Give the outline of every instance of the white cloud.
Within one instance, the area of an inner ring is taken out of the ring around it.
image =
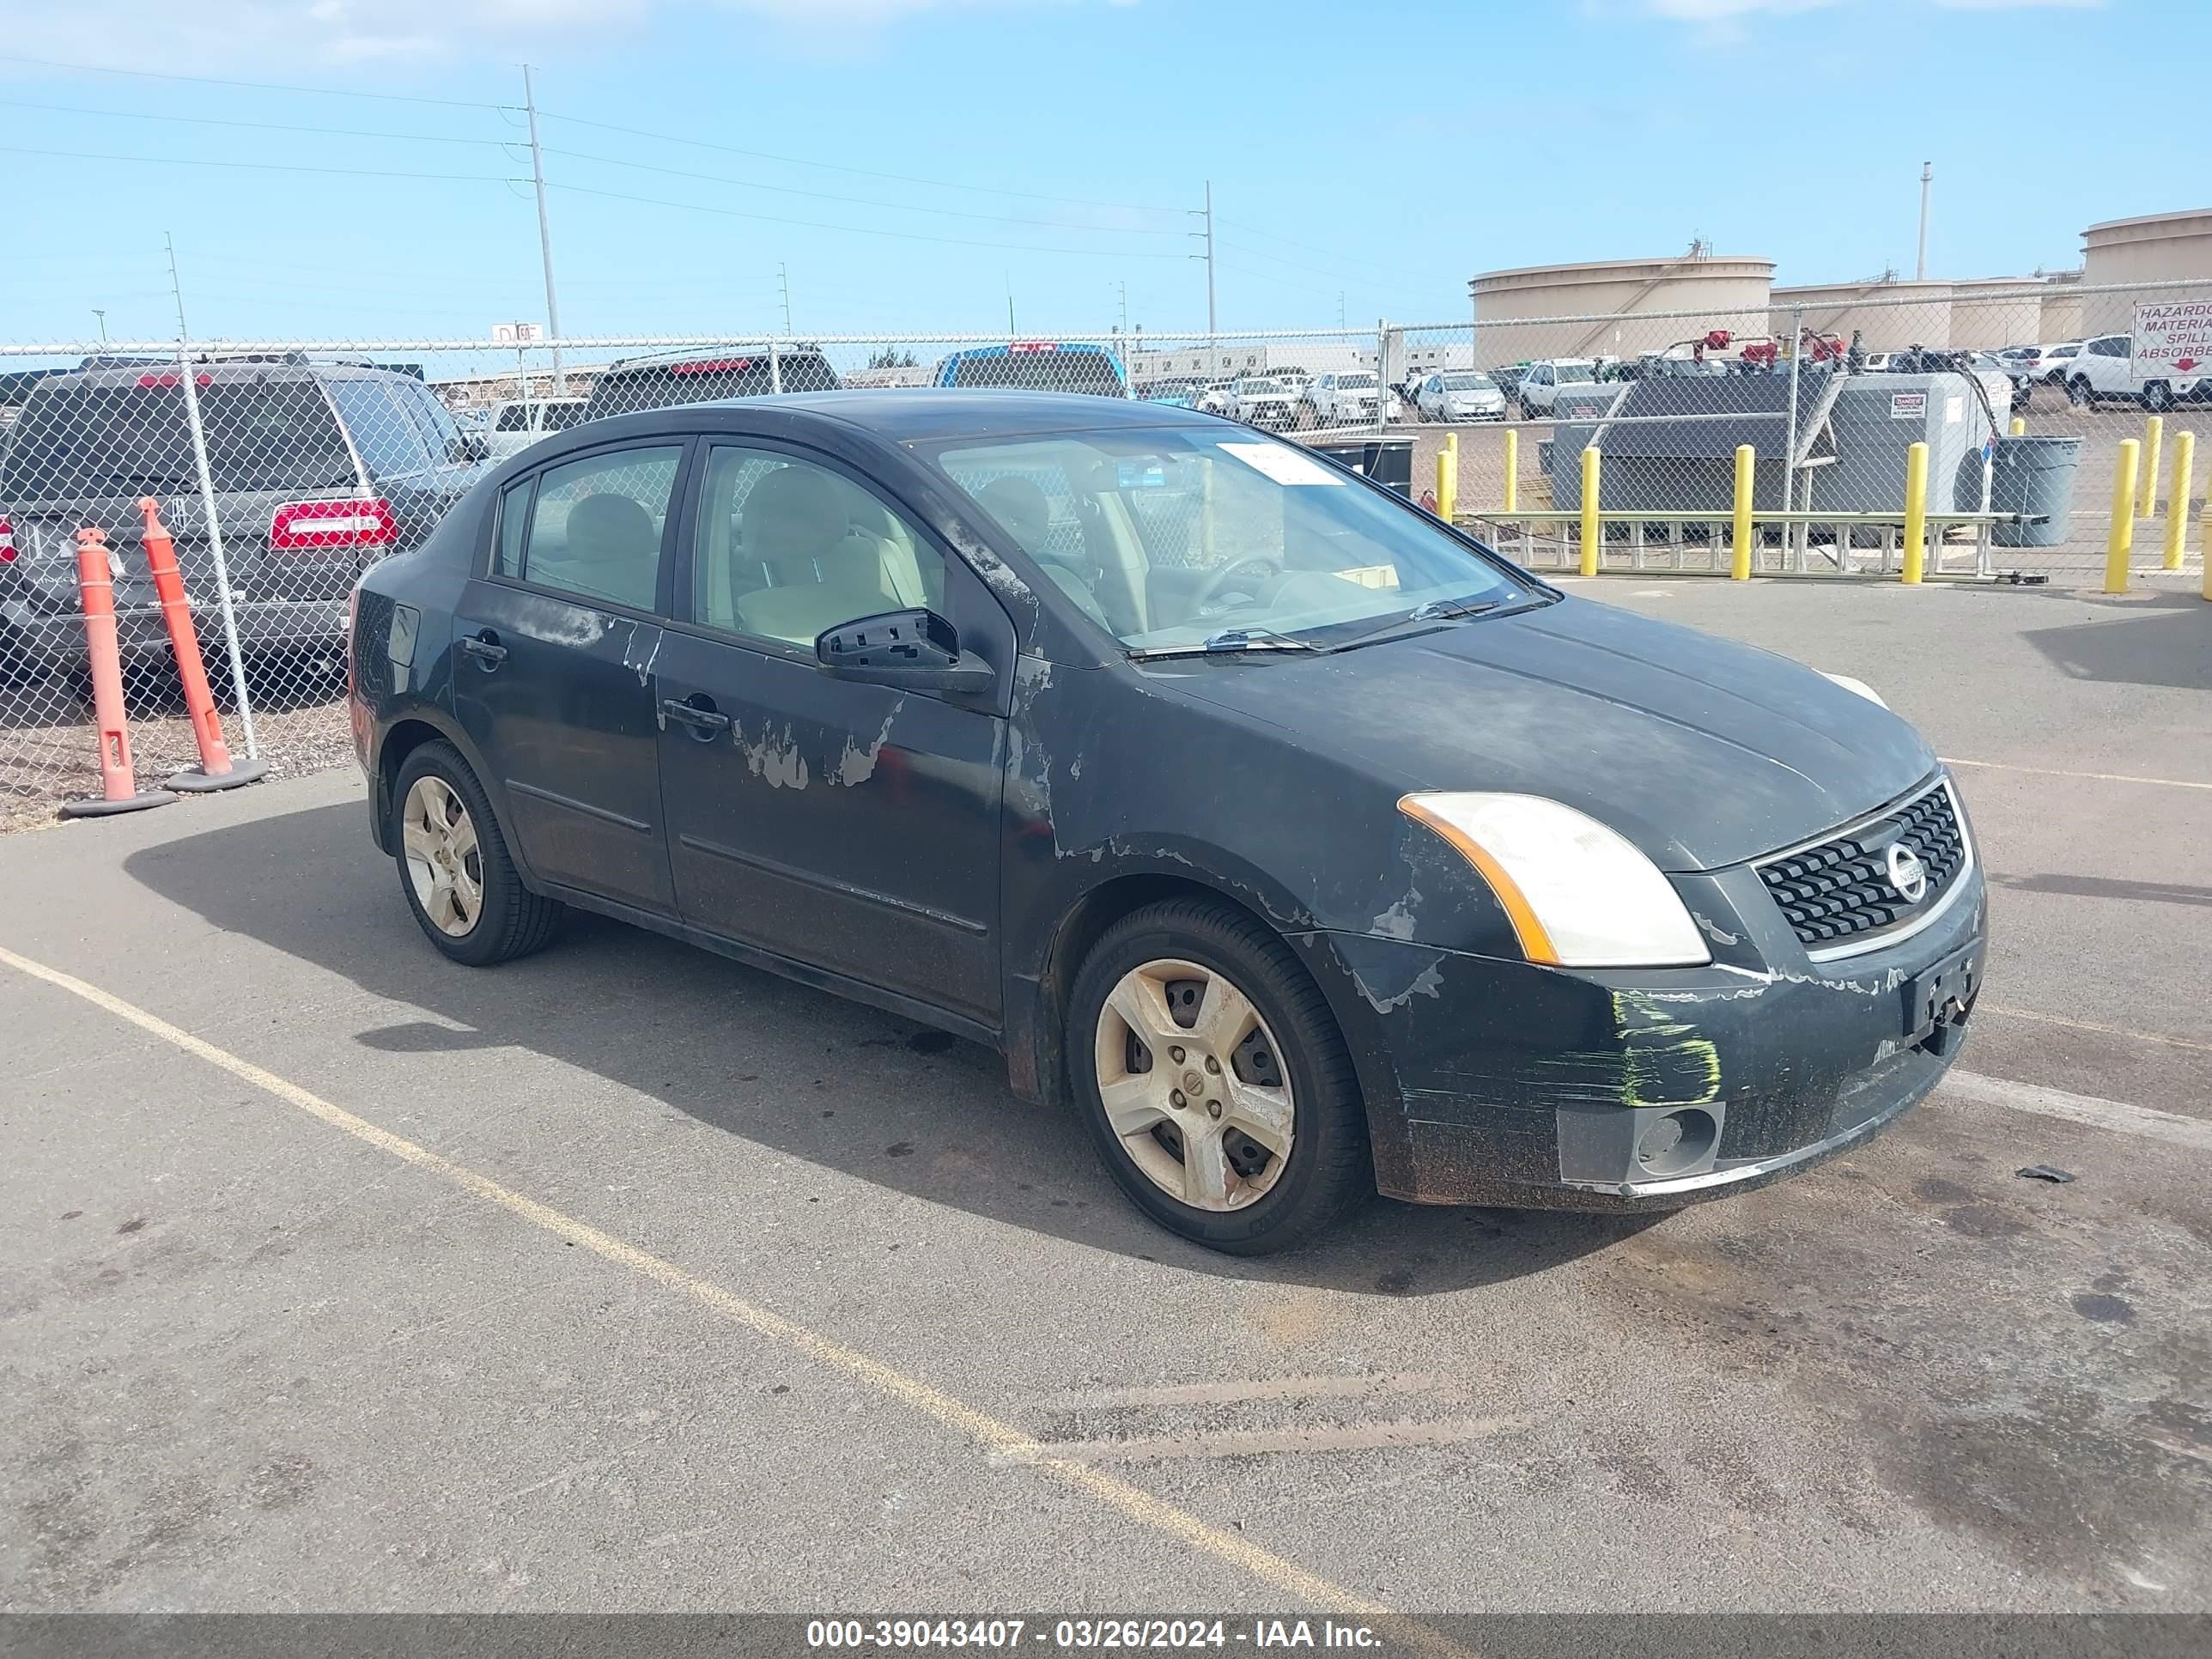
[[[103,0],[63,5],[53,0],[0,0],[0,49],[19,56],[112,68],[231,76],[268,72],[273,69],[468,60],[511,64],[640,33],[659,14],[690,9],[732,14],[812,36],[869,30],[929,12],[1076,3],[1076,0]]]

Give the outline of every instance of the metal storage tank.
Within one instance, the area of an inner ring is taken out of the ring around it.
[[[2212,208],[2140,216],[2093,224],[2081,233],[2084,247],[2083,287],[2202,278],[2212,286]],[[2136,296],[2122,293],[2082,295],[2081,325],[2085,335],[2121,331],[2131,329]]]
[[[1951,347],[1953,283],[1946,281],[1908,281],[1879,278],[1862,282],[1796,286],[1772,289],[1772,303],[1778,307],[1803,307],[1805,326],[1818,332],[1835,334],[1847,341],[1856,330],[1867,351],[1897,351],[1917,344],[1937,350]],[[1787,332],[1786,318],[1777,325]]]
[[[2046,285],[2040,305],[2039,343],[2052,343],[2082,339],[2081,299],[2077,291],[2081,277],[2080,271],[2054,274],[2045,278]]]
[[[1474,310],[1476,363],[1486,368],[1544,357],[1633,356],[1719,327],[1753,337],[1771,332],[1766,313],[1774,262],[1757,256],[1718,256],[1695,248],[1691,253],[1667,258],[1621,259],[1510,269],[1477,275],[1468,283]],[[1653,317],[1647,322],[1609,320],[1620,313],[1690,312],[1690,317]],[[1599,322],[1546,322],[1546,318],[1607,318]]]
[[[1953,284],[1948,344],[1952,349],[1993,350],[2051,339],[2073,337],[2045,336],[2041,331],[2045,281],[2033,276],[1958,281]]]

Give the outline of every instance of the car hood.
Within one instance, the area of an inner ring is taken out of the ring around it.
[[[1568,804],[1617,830],[1666,870],[1727,866],[1822,834],[1902,794],[1934,769],[1936,759],[1915,729],[1894,714],[1799,664],[1764,651],[1572,597],[1529,612],[1468,621],[1326,656],[1194,663],[1178,685],[1188,695],[1334,750],[1351,765],[1400,790],[1484,790],[1537,794]]]

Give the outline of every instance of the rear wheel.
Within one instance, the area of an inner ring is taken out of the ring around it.
[[[2068,383],[2069,401],[2076,407],[2093,406],[2094,400],[2093,390],[2088,381],[2083,377],[2076,376]]]
[[[397,861],[407,902],[430,942],[451,959],[474,966],[486,966],[531,953],[550,941],[564,907],[524,887],[480,784],[458,751],[444,742],[431,742],[410,753],[395,781]]]
[[[1170,900],[1134,913],[1107,931],[1083,964],[1070,1000],[1067,1050],[1072,1087],[1108,1170],[1137,1206],[1169,1230],[1218,1251],[1255,1255],[1291,1249],[1319,1235],[1351,1200],[1373,1189],[1364,1106],[1340,1036],[1320,993],[1282,942],[1254,920],[1207,900]]]
[[[2154,412],[2162,412],[2171,408],[2174,402],[2170,385],[2165,380],[2154,380],[2145,386],[2142,394],[2142,401],[2147,410]]]

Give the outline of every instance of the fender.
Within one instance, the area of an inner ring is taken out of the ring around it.
[[[392,817],[392,769],[386,764],[386,742],[392,728],[409,722],[428,726],[458,750],[484,791],[504,842],[526,887],[535,893],[546,890],[527,862],[512,828],[511,809],[499,779],[447,708],[434,702],[410,702],[380,717],[376,723],[368,763],[373,840],[379,851],[393,857],[397,849],[390,844],[389,830]]]

